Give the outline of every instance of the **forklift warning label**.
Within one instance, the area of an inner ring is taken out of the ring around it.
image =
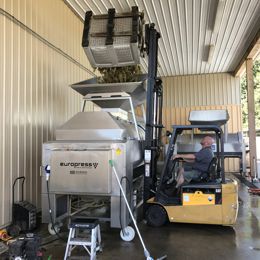
[[[185,202],[189,202],[190,201],[189,196],[190,195],[185,195],[184,194],[183,199]]]

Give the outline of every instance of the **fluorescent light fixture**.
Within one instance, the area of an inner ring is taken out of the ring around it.
[[[212,31],[214,30],[215,25],[216,21],[217,13],[218,8],[219,0],[213,0],[209,2],[210,4],[209,8],[207,24],[207,28]]]
[[[215,47],[215,45],[210,45],[209,48],[208,56],[207,63],[211,64],[214,51]]]
[[[220,0],[222,1],[217,0],[218,4],[217,5],[216,13],[214,21],[214,26],[212,27],[213,29],[212,31],[211,44],[215,45],[217,39],[217,35],[218,35],[221,23],[222,17],[223,12],[225,4],[225,0]]]

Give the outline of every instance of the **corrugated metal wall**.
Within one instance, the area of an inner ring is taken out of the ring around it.
[[[11,190],[14,179],[18,176],[26,176],[26,199],[40,207],[40,182],[39,171],[41,159],[41,146],[43,142],[54,138],[54,129],[65,121],[80,109],[80,96],[71,90],[68,85],[93,76],[92,71],[81,47],[81,38],[83,27],[82,23],[61,0],[0,0],[0,7],[0,120],[0,226],[8,224],[11,219]],[[17,193],[14,200],[18,200]]]
[[[188,119],[190,110],[226,109],[228,110],[230,117],[228,124],[228,132],[231,133],[242,131],[241,114],[240,91],[240,80],[226,73],[220,73],[216,74],[193,75],[187,76],[165,77],[163,79],[164,96],[163,117],[163,123],[167,130],[171,130],[171,126],[175,124],[189,124]],[[227,171],[237,171],[239,168],[238,159],[228,159],[227,164]]]

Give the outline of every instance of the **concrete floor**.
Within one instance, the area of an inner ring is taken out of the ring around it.
[[[233,228],[229,227],[206,225],[182,224],[176,224],[170,223],[161,228],[155,228],[149,227],[143,223],[139,223],[139,227],[147,248],[154,259],[167,254],[167,259],[186,259],[201,260],[205,259],[228,260],[234,259],[238,260],[251,259],[260,259],[260,196],[253,196],[248,194],[247,188],[244,184],[240,184],[239,190],[240,206],[237,222]],[[137,236],[132,242],[125,242],[120,239],[119,230],[115,229],[110,229],[108,225],[102,223],[101,230],[103,252],[98,254],[97,259],[107,260],[132,260],[145,259],[140,241]],[[45,246],[45,260],[51,255],[51,260],[56,260],[63,259],[66,243],[59,240]],[[84,250],[77,250],[77,254],[84,254]],[[50,237],[43,240],[50,239]]]

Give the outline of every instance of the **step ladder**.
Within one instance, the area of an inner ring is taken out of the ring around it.
[[[71,220],[71,222],[69,226],[70,229],[66,248],[64,259],[65,260],[69,259],[71,257],[71,253],[73,249],[77,246],[82,246],[88,253],[90,257],[90,260],[95,260],[96,258],[96,252],[98,251],[102,251],[101,244],[101,238],[100,227],[98,222],[96,219],[76,218]],[[83,236],[78,236],[80,231],[85,231],[83,230],[88,230],[90,234],[90,235],[82,237]]]

